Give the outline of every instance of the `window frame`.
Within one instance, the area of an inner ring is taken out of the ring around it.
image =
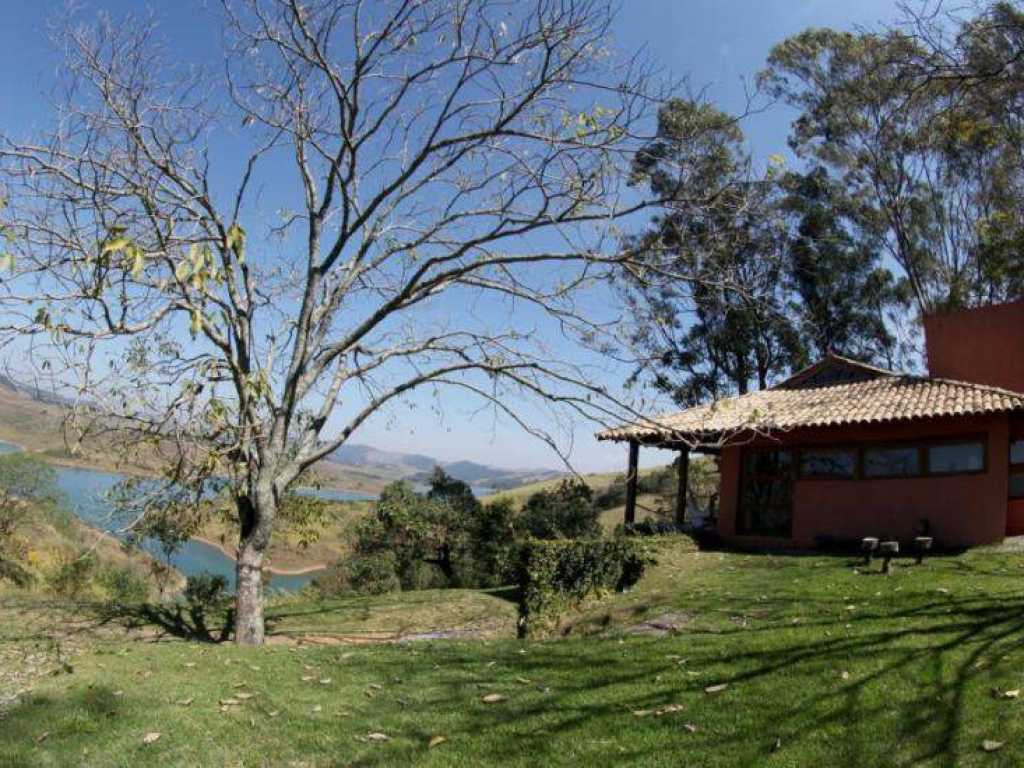
[[[1007,450],[1008,472],[1009,476],[1021,475],[1024,474],[1024,462],[1018,462],[1014,463],[1012,460],[1012,447],[1014,442],[1024,442],[1024,431],[1018,430],[1014,430],[1011,434]],[[1014,501],[1024,500],[1024,494],[1018,495],[1013,495],[1010,491],[1010,481],[1008,476],[1007,492],[1009,500]]]
[[[796,450],[795,472],[797,481],[826,482],[848,482],[852,480],[878,481],[893,480],[937,479],[988,474],[990,467],[989,436],[986,432],[960,435],[900,440],[866,441],[859,443],[824,443],[799,446]],[[865,471],[865,452],[874,449],[894,449],[910,447],[918,451],[918,472],[914,474],[867,475]],[[978,444],[982,451],[982,468],[949,472],[932,472],[929,460],[929,449],[935,446]],[[853,477],[835,477],[804,474],[802,468],[804,451],[824,451],[829,450],[855,452],[855,469]],[[1011,466],[1011,473],[1024,474],[1024,462]]]
[[[793,521],[795,502],[794,496],[796,483],[799,478],[798,469],[799,449],[795,447],[781,446],[746,446],[741,449],[739,471],[737,481],[737,498],[735,530],[737,536],[753,538],[787,540],[792,539]],[[772,474],[756,472],[754,476],[759,479],[768,479],[775,480],[788,478],[789,490],[789,510],[788,523],[785,529],[754,528],[747,525],[749,518],[744,506],[744,491],[745,467],[747,460],[761,453],[790,453],[790,462],[788,471]]]
[[[846,443],[816,446],[802,446],[797,452],[796,474],[798,480],[841,482],[855,481],[860,478],[862,470],[862,456],[860,448],[855,444]],[[803,472],[803,457],[805,452],[828,452],[849,452],[853,454],[853,474],[849,476],[810,474]]]

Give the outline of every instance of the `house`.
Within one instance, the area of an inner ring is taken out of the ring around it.
[[[927,317],[924,322],[929,376],[897,373],[832,355],[768,389],[599,432],[598,439],[627,442],[630,447],[626,523],[635,519],[637,453],[642,445],[680,450],[679,485],[684,490],[690,451],[718,456],[721,481],[717,530],[732,545],[756,547],[811,547],[829,541],[853,541],[870,535],[907,541],[927,529],[939,545],[958,547],[998,542],[1008,535],[1024,534],[1024,301]]]

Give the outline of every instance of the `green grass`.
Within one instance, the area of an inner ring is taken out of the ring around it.
[[[503,638],[512,606],[499,595],[467,592],[431,593],[316,604],[291,600],[275,606],[274,637],[349,633],[360,627],[426,628],[500,620],[486,640],[376,645],[278,644],[259,650],[181,640],[145,623],[126,635],[120,622],[98,623],[82,608],[25,605],[12,598],[0,603],[0,670],[60,643],[74,652],[69,673],[51,658],[32,680],[33,689],[0,720],[0,766],[118,766],[553,765],[836,766],[1007,766],[1024,764],[1024,700],[993,693],[1024,688],[1024,558],[992,551],[931,559],[923,568],[904,562],[891,577],[863,573],[846,557],[691,553],[679,544],[662,543],[659,567],[632,593],[591,602],[562,621],[566,639],[525,643]],[[627,633],[626,628],[668,614],[681,628],[668,636]],[[683,707],[661,717],[635,714],[672,704]],[[1005,743],[991,754],[980,749],[984,739]],[[490,692],[507,698],[491,705],[481,699]],[[154,744],[142,744],[147,732],[163,734]],[[384,733],[388,741],[366,741],[370,733]],[[82,619],[78,625],[64,620],[70,611]],[[724,683],[729,687],[711,694],[705,688]],[[222,711],[219,700],[241,700]],[[447,741],[429,749],[434,735]]]

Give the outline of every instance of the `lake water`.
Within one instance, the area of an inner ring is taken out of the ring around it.
[[[91,526],[111,533],[118,527],[110,516],[110,508],[103,496],[125,477],[119,474],[92,470],[56,466],[57,484],[67,508]],[[171,564],[186,576],[207,572],[224,576],[230,585],[234,584],[235,562],[217,548],[191,539],[171,559]],[[299,575],[273,575],[270,584],[271,590],[296,591],[309,582],[316,573]],[[373,497],[362,493],[331,489],[313,490],[300,491],[335,500],[365,500]],[[149,540],[143,543],[143,549],[162,558],[157,541]],[[0,442],[0,454],[18,451],[18,446]]]

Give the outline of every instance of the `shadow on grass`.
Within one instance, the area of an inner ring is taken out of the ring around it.
[[[106,604],[97,609],[98,616],[104,622],[115,622],[129,630],[150,628],[157,629],[169,635],[183,640],[207,643],[220,643],[229,639],[232,631],[234,611],[231,607],[216,607],[212,608],[179,602],[162,604]]]

